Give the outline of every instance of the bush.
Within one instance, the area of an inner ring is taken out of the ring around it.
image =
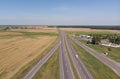
[[[111,51],[111,48],[110,47],[106,48],[109,50],[107,51]]]
[[[87,44],[91,44],[91,42],[89,41],[86,42]]]
[[[92,44],[99,44],[101,40],[101,35],[93,35],[92,42]]]

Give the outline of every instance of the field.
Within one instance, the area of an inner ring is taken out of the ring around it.
[[[84,43],[90,47],[99,52],[103,54],[103,53],[108,52],[108,54],[109,52],[108,57],[118,62],[120,62],[120,51],[119,53],[120,49],[120,48],[109,47],[107,46],[98,45],[86,44],[88,42],[86,41],[81,39],[77,39],[80,41]],[[108,35],[113,34],[120,34],[120,30],[99,30],[95,29],[83,28],[67,28],[69,29],[63,28],[63,30],[67,31],[67,33],[71,35],[76,34],[78,35],[83,34],[94,34],[92,33],[97,34],[104,34],[102,35],[106,34],[110,34]]]
[[[100,33],[120,33],[120,30],[104,30],[96,29],[84,28],[60,28],[63,30],[69,32],[84,32],[88,33],[90,32],[97,33],[95,32]]]
[[[26,32],[38,32],[51,33],[57,33],[57,32],[56,28],[40,28],[36,29],[11,29],[11,31],[15,31]]]
[[[26,65],[31,61],[37,57],[39,55],[43,55],[44,51],[52,45],[50,44],[53,44],[57,38],[57,34],[58,36],[56,29],[52,28],[54,29],[48,28],[44,28],[40,29],[38,30],[40,31],[33,29],[32,28],[30,32],[30,29],[23,29],[25,30],[19,29],[20,30],[16,29],[15,29],[7,31],[0,31],[0,79],[9,79],[15,75],[13,74],[16,74],[22,67]],[[43,29],[45,30],[42,30]],[[49,30],[51,31],[48,31]]]

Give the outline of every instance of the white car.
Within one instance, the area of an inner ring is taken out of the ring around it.
[[[78,57],[77,53],[76,55],[75,55],[77,59]]]

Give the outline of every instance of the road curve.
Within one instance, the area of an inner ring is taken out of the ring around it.
[[[61,40],[60,53],[60,79],[75,79],[72,68],[70,63],[66,49],[66,47],[64,41],[64,37],[61,31]]]
[[[33,77],[36,73],[43,65],[54,53],[59,46],[60,44],[59,40],[56,45],[42,58],[29,72],[22,78],[25,79],[32,79]]]
[[[76,51],[71,44],[68,38],[66,36],[65,38],[66,44],[68,48],[68,50],[70,54],[72,60],[76,69],[80,79],[94,79],[90,72],[88,70],[85,66],[83,62],[81,61],[79,57],[76,57],[77,53]]]
[[[119,76],[120,76],[120,63],[117,62],[101,54],[89,47],[84,44],[73,38],[73,39],[75,42],[77,44],[83,48],[89,53],[95,57],[106,65],[110,68]]]

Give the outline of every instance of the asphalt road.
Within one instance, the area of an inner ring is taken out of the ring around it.
[[[75,39],[72,40],[76,41],[74,42],[83,48],[89,53],[95,57],[106,65],[113,70],[116,74],[120,76],[120,63],[117,62],[101,54],[94,50],[82,43]]]
[[[58,43],[45,55],[33,68],[25,75],[23,79],[32,79],[33,77],[36,73],[44,64],[45,62],[46,64],[46,62],[54,53],[59,46],[60,45],[60,41],[58,41]]]
[[[67,45],[69,53],[73,62],[78,74],[80,79],[94,79],[90,72],[88,70],[85,66],[84,64],[78,56],[76,51],[72,45],[67,37],[65,36],[66,45]]]
[[[85,66],[81,59],[79,58],[77,53],[76,51],[70,42],[65,33],[61,31],[60,38],[60,39],[56,45],[51,49],[51,51],[46,54],[32,69],[25,75],[23,79],[32,79],[33,77],[36,73],[46,62],[54,53],[56,49],[60,46],[59,58],[60,62],[59,60],[60,66],[60,79],[75,79],[75,78],[72,67],[71,66],[71,65],[68,55],[66,48],[67,45],[68,51],[69,53],[74,65],[77,72],[77,75],[78,73],[80,79],[94,79],[90,72],[88,70]],[[120,63],[118,63],[101,54],[92,49],[84,44],[80,42],[75,39],[73,39],[75,42],[76,43],[83,48],[89,53],[94,56],[109,67],[118,75],[120,76]],[[66,46],[65,44],[66,42]]]
[[[61,40],[60,53],[60,79],[75,79],[71,65],[69,60],[66,48],[64,41],[64,35],[61,31]]]

